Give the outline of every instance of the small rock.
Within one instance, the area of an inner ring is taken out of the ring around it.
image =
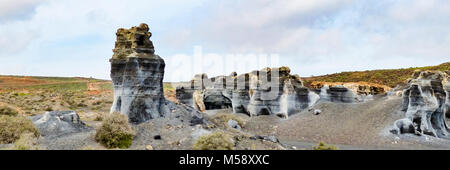
[[[256,136],[251,136],[250,139],[253,140],[258,140],[256,139],[268,141],[272,142],[277,143],[280,141],[274,136],[266,136],[254,135]]]
[[[154,138],[156,140],[161,140],[161,136],[159,135],[155,135]]]
[[[211,132],[202,128],[198,128],[200,129],[194,129],[194,130],[191,134],[192,138],[195,140],[200,137],[211,133]]]
[[[238,122],[232,119],[229,119],[227,123],[229,127],[239,130],[241,130],[241,128],[238,123]]]
[[[313,114],[315,115],[319,115],[321,112],[322,111],[318,109],[314,109]]]
[[[153,147],[151,145],[147,145],[146,148],[146,150],[153,150]]]
[[[200,124],[203,124],[204,123],[204,119],[201,117],[195,116],[194,115],[190,121],[190,125],[193,126]]]
[[[280,141],[274,136],[264,136],[264,137],[263,141],[264,140],[272,142],[277,143]]]

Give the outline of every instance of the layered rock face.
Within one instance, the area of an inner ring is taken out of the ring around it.
[[[118,28],[116,35],[117,37],[115,44],[114,53],[110,60],[111,64],[111,76],[114,86],[114,99],[111,112],[119,112],[128,116],[131,122],[138,123],[154,118],[163,116],[164,114],[161,110],[161,106],[165,101],[163,93],[163,80],[165,64],[163,59],[153,53],[155,52],[153,44],[150,40],[151,34],[146,24],[142,24],[137,27],[133,27],[129,29]]]
[[[412,78],[407,81],[407,87],[403,92],[403,107],[402,109],[405,113],[405,119],[395,124],[391,132],[396,133],[415,133],[419,135],[424,134],[444,138],[449,138],[448,136],[449,128],[445,121],[445,116],[450,114],[450,100],[449,102],[450,88],[449,77],[447,73],[436,71],[425,71],[421,72],[415,72],[412,77]],[[403,126],[399,126],[400,123]]]
[[[347,103],[362,102],[371,99],[373,95],[383,94],[389,91],[390,87],[382,85],[373,84],[364,82],[352,82],[348,83],[336,82],[311,82],[311,86],[313,90],[320,94],[321,100],[324,100],[334,102],[342,102]]]
[[[240,75],[234,73],[229,76],[219,76],[208,79],[206,75],[198,75],[186,86],[177,87],[177,98],[183,103],[193,106],[202,111],[202,105],[206,110],[215,109],[232,108],[234,113],[244,113],[251,116],[264,115],[275,115],[286,118],[291,114],[295,113],[312,105],[319,99],[318,95],[308,90],[297,75],[290,75],[290,69],[287,67],[279,68],[267,68]]]

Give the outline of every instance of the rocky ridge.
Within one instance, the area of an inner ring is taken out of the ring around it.
[[[176,92],[177,99],[181,102],[194,107],[201,111],[216,109],[232,108],[234,113],[244,113],[250,116],[265,115],[275,115],[286,118],[292,114],[313,105],[319,99],[318,95],[308,90],[303,84],[298,75],[291,75],[289,67],[281,67],[279,68],[267,68],[240,75],[234,74],[227,76],[220,76],[209,78],[205,74],[197,75],[187,85],[177,87]]]

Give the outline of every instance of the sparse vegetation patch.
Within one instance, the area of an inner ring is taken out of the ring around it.
[[[233,139],[227,134],[223,132],[216,132],[211,134],[210,134],[200,137],[196,142],[193,147],[194,150],[233,150],[235,145]]]
[[[26,117],[22,116],[16,116],[0,115],[0,143],[12,143],[19,139],[22,134],[27,133],[32,133],[37,138],[40,134],[39,130],[35,127],[31,120]]]
[[[118,148],[125,149],[131,146],[135,133],[131,126],[129,124],[128,119],[125,115],[115,112],[105,117],[100,127],[98,128],[95,136],[95,140],[104,146],[108,148]]]
[[[339,149],[335,146],[331,145],[327,145],[323,142],[319,142],[318,146],[314,146],[313,149],[316,150],[337,150]]]

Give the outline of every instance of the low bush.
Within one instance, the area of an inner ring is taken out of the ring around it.
[[[246,121],[242,118],[235,114],[229,113],[219,113],[211,117],[211,121],[215,124],[219,126],[225,127],[229,127],[228,126],[227,124],[230,119],[233,120],[237,121],[240,127],[244,127],[246,123]]]
[[[0,115],[0,143],[12,143],[19,139],[22,134],[27,133],[32,133],[37,138],[40,134],[39,130],[35,127],[31,120],[26,117],[22,116],[16,116]]]
[[[217,132],[203,136],[200,137],[193,146],[194,151],[195,150],[233,150],[235,145],[233,140],[229,135],[224,133],[225,132]]]
[[[51,106],[47,106],[45,109],[45,111],[53,111],[53,108]]]
[[[18,111],[10,107],[6,106],[0,106],[0,115],[5,115],[14,116],[18,115]]]
[[[101,125],[97,130],[95,137],[95,140],[104,146],[108,148],[119,148],[124,149],[129,147],[132,143],[135,133],[131,126],[129,125],[127,116],[116,112],[105,117]]]
[[[337,150],[339,149],[335,146],[331,145],[326,145],[325,143],[321,142],[319,142],[318,146],[314,146],[313,149],[316,150]]]

